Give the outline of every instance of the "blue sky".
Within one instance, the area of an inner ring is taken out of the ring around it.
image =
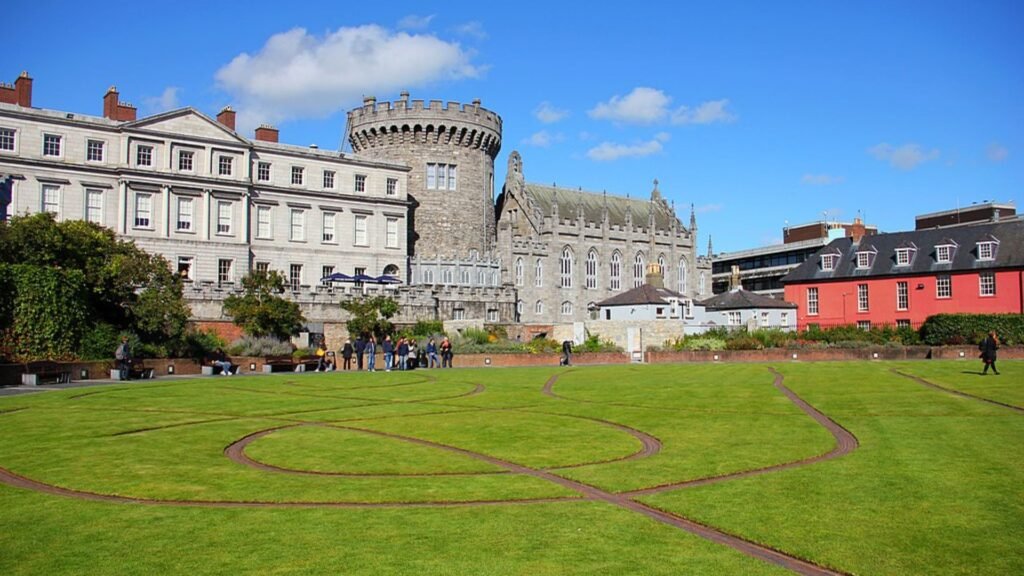
[[[701,251],[712,234],[716,251],[741,250],[780,241],[783,224],[864,215],[867,222],[889,231],[912,228],[914,215],[984,200],[1021,201],[1024,184],[1024,2],[1002,2],[648,2],[641,5],[582,9],[575,4],[515,2],[209,3],[181,5],[107,2],[97,4],[38,1],[7,6],[5,19],[13,35],[0,56],[0,80],[11,82],[24,69],[34,77],[35,106],[99,115],[103,92],[112,84],[145,115],[188,104],[213,116],[223,105],[233,105],[247,128],[266,121],[280,127],[282,142],[339,147],[347,109],[359,105],[363,94],[394,100],[404,88],[416,99],[470,101],[477,98],[504,118],[503,147],[496,164],[500,184],[510,151],[521,151],[527,181],[647,197],[654,178],[687,222],[689,204],[697,206]]]

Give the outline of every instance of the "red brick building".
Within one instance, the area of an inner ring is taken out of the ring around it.
[[[797,319],[798,329],[805,329],[812,324],[826,326],[855,324],[863,328],[885,325],[919,326],[928,316],[940,313],[1024,313],[1024,220],[1001,222],[838,239],[829,244],[784,278],[785,300],[798,305]]]

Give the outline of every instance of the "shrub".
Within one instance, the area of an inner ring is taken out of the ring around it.
[[[112,358],[120,341],[118,329],[110,324],[102,322],[85,329],[79,346],[78,357],[84,360],[104,360]]]
[[[601,340],[599,335],[595,334],[589,334],[582,344],[575,347],[575,352],[622,352],[621,347],[617,346],[610,340]]]
[[[470,327],[466,327],[459,335],[457,340],[460,345],[472,344],[483,345],[493,342],[489,333],[485,330]]]
[[[995,330],[1001,341],[1008,345],[1017,345],[1024,344],[1024,315],[1018,314],[940,314],[929,317],[922,326],[920,332],[922,340],[929,345],[951,345],[974,344],[979,343],[990,330]]]
[[[726,349],[731,350],[758,350],[766,348],[764,344],[760,339],[751,335],[744,334],[742,335],[736,336],[726,341]]]
[[[551,339],[545,338],[536,338],[522,346],[527,352],[532,354],[553,353],[557,353],[561,352],[561,343]]]
[[[715,337],[699,336],[701,337],[688,337],[683,340],[681,350],[725,350],[727,342],[723,339]]]
[[[290,342],[282,341],[272,337],[259,337],[245,336],[231,343],[228,351],[233,355],[259,357],[291,355],[294,349],[293,345]]]
[[[444,327],[442,321],[426,320],[420,320],[414,325],[409,333],[411,335],[420,338],[426,338],[439,335],[444,334]]]

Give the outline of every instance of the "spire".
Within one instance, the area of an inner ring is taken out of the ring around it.
[[[693,203],[691,203],[690,229],[691,234],[696,232],[697,228],[696,218],[695,213],[695,209]],[[710,242],[710,236],[709,239]]]
[[[709,236],[708,241],[707,258],[711,258],[713,254],[712,243],[712,239],[710,235]]]
[[[659,181],[656,177],[653,181],[654,188],[651,193],[651,198],[652,202],[656,201],[661,199],[661,194],[658,188]]]

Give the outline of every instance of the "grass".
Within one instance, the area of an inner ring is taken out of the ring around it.
[[[355,509],[309,507],[232,509],[99,503],[0,486],[0,574],[778,574],[786,571],[612,505],[581,499],[578,493],[543,479],[506,471],[511,463],[542,469],[615,493],[815,457],[832,449],[833,437],[772,387],[773,376],[763,364],[504,369],[287,375],[162,381],[0,398],[0,466],[32,479],[76,490],[160,500],[396,503],[567,498],[559,502],[481,506]],[[987,574],[1024,572],[1024,466],[1018,450],[1024,440],[1024,414],[932,389],[889,371],[894,367],[948,387],[1022,406],[1024,397],[1011,383],[1024,381],[1024,363],[1003,362],[1001,381],[964,374],[965,362],[779,364],[787,386],[859,438],[860,448],[845,457],[795,469],[645,496],[643,502],[814,562],[855,574]],[[224,447],[249,434],[273,428],[246,448],[249,458],[286,469],[371,476],[296,474],[264,471],[230,461]],[[647,458],[625,459],[642,448],[639,440],[608,423],[631,427],[660,439],[661,451]],[[554,398],[540,393],[545,381],[557,373]],[[402,441],[399,435],[459,449]]]

